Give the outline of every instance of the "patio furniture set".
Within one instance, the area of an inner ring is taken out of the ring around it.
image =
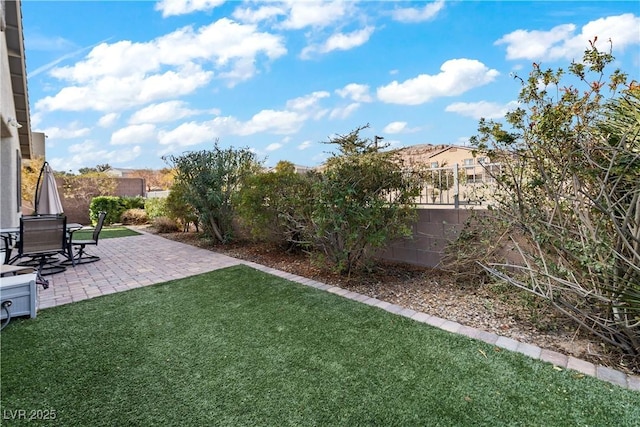
[[[88,228],[76,223],[68,223],[65,215],[37,215],[21,217],[19,227],[0,229],[0,234],[3,240],[4,250],[3,276],[17,273],[21,269],[32,267],[39,277],[64,271],[67,267],[99,260],[98,256],[88,254],[85,250],[86,246],[98,244],[98,239],[107,212],[100,212],[96,226]],[[73,235],[80,230],[85,231],[92,231],[91,239],[77,240]],[[41,283],[45,289],[49,286],[43,278]],[[18,254],[11,256],[16,249]]]
[[[43,215],[21,216],[19,227],[0,229],[3,244],[4,258],[0,273],[0,318],[2,322],[0,328],[4,328],[12,316],[28,315],[35,318],[36,304],[36,285],[40,285],[46,290],[49,286],[49,282],[44,276],[63,272],[68,267],[98,261],[100,257],[86,253],[86,246],[97,245],[100,234],[107,212],[100,212],[96,226],[88,228],[76,223],[68,223],[65,215]],[[80,230],[93,232],[90,239],[77,239],[73,235]]]

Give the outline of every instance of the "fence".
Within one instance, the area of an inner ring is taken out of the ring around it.
[[[408,171],[408,173],[417,174],[421,184],[421,190],[416,200],[416,205],[451,205],[457,208],[461,205],[482,205],[488,201],[492,187],[495,183],[495,178],[501,171],[501,165],[497,163],[486,163],[488,164],[468,165],[461,166],[457,164],[449,167],[440,167],[417,171]]]
[[[163,190],[159,191],[148,191],[146,195],[147,198],[165,198],[169,196],[170,191],[168,190]]]
[[[379,258],[389,261],[407,263],[427,267],[438,267],[444,255],[446,246],[458,236],[464,225],[475,214],[487,215],[487,210],[457,209],[452,206],[444,206],[439,209],[428,208],[424,209],[417,209],[417,220],[412,226],[412,233],[411,238],[402,238],[388,243],[378,255]]]

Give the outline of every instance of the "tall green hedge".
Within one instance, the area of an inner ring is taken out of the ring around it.
[[[97,223],[99,212],[103,211],[107,212],[104,224],[108,225],[119,222],[122,214],[127,208],[127,204],[123,201],[121,197],[113,196],[99,196],[92,199],[89,209],[90,219],[94,225]]]

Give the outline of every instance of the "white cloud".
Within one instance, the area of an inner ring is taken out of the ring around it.
[[[389,103],[408,105],[417,105],[425,103],[437,97],[456,96],[474,88],[492,82],[499,74],[497,70],[488,68],[482,63],[476,60],[466,59],[452,59],[442,63],[440,74],[432,75],[423,74],[398,84],[397,80],[385,86],[379,87],[376,92],[379,100]]]
[[[196,145],[228,135],[241,136],[248,136],[260,133],[266,133],[279,135],[291,135],[299,131],[305,122],[322,116],[326,110],[320,110],[319,105],[320,100],[331,95],[325,91],[317,91],[304,96],[292,99],[286,102],[286,109],[282,110],[264,109],[255,114],[248,120],[244,121],[232,116],[220,116],[208,121],[183,123],[172,130],[161,130],[158,134],[158,141],[164,148],[160,154],[166,154],[174,151],[178,148]],[[282,140],[288,141],[286,136]]]
[[[138,125],[132,125],[118,130],[112,133],[110,144],[114,145],[137,144],[153,141],[156,139],[156,129],[154,124],[140,124]]]
[[[59,57],[52,61],[40,66],[34,70],[29,71],[28,76],[29,78],[33,78],[42,73],[47,71],[63,61],[70,59],[77,56],[83,52],[88,50],[103,43],[107,41],[108,39],[99,42],[95,44],[84,47],[76,50],[70,53],[65,54]],[[32,43],[30,40],[30,47]]]
[[[253,9],[249,7],[243,8],[236,8],[232,16],[239,21],[249,23],[257,23],[271,19],[283,15],[287,15],[288,11],[284,5],[273,5],[269,4],[268,6],[261,6],[256,9]]]
[[[362,45],[368,41],[374,31],[374,27],[369,26],[362,29],[347,34],[343,33],[338,33],[331,36],[323,44],[313,44],[308,46],[303,49],[300,55],[301,59],[309,59],[315,54],[325,54],[337,50],[349,50]]]
[[[184,95],[192,93],[197,89],[209,83],[211,77],[213,73],[203,70],[197,65],[189,64],[177,71],[168,71],[162,74],[157,74],[149,77],[142,80],[139,89],[139,98],[140,102],[144,103],[160,99]]]
[[[352,114],[360,107],[361,103],[352,103],[344,107],[337,107],[332,110],[329,115],[329,119],[346,119]]]
[[[249,120],[234,130],[234,134],[245,136],[262,132],[266,132],[278,134],[292,134],[299,130],[307,117],[306,115],[291,111],[263,110],[256,114]]]
[[[321,28],[326,27],[343,18],[350,11],[350,6],[347,2],[339,0],[335,1],[309,1],[289,0],[282,3],[288,8],[289,16],[280,26],[285,29],[298,30],[307,27]]]
[[[354,101],[359,102],[372,102],[373,100],[369,92],[369,86],[365,85],[352,83],[347,85],[343,88],[335,91],[337,94],[343,98],[348,98]]]
[[[98,120],[98,124],[100,127],[107,128],[112,126],[116,123],[120,116],[118,113],[109,113],[104,115]]]
[[[70,111],[81,111],[88,110],[105,111],[121,110],[168,97],[173,97],[189,94],[210,81],[213,72],[204,71],[198,65],[188,65],[176,71],[169,71],[147,77],[138,73],[122,78],[106,76],[92,82],[86,86],[71,86],[63,88],[56,95],[46,97],[36,102],[36,109],[47,111],[63,110]]]
[[[186,102],[175,100],[161,103],[153,104],[147,106],[134,113],[129,120],[129,124],[152,123],[162,123],[175,121],[194,115],[201,113],[201,111],[195,110],[188,108]],[[210,110],[210,113],[219,114],[219,110]]]
[[[116,77],[126,77],[136,72],[145,73],[157,70],[160,65],[157,47],[152,43],[134,43],[130,41],[120,41],[112,44],[102,43],[92,49],[83,61],[78,62],[72,66],[66,66],[53,69],[50,74],[54,77],[78,84],[86,84],[98,78],[107,76]]]
[[[47,137],[53,140],[62,139],[72,139],[86,136],[90,134],[91,129],[86,127],[80,127],[79,123],[76,122],[71,124],[68,128],[51,127],[45,128],[43,131]]]
[[[166,154],[173,151],[178,147],[186,147],[200,144],[209,141],[214,141],[219,135],[214,134],[211,122],[203,123],[188,122],[180,125],[174,129],[169,131],[159,131],[157,137],[160,144],[168,147],[158,154]]]
[[[603,50],[609,47],[602,47],[610,38],[613,43],[614,51],[624,51],[628,46],[640,44],[640,18],[629,13],[621,15],[602,18],[590,22],[583,26],[580,34],[575,34],[577,28],[575,24],[567,24],[559,25],[547,31],[531,30],[517,30],[505,35],[494,43],[498,45],[506,45],[507,59],[514,60],[524,59],[541,61],[566,59],[573,60],[581,60],[585,49],[589,47],[589,40],[593,40],[597,36],[598,42]]]
[[[420,129],[411,129],[407,127],[407,122],[391,122],[382,129],[382,132],[389,134],[404,133],[416,132]]]
[[[413,23],[422,22],[434,19],[443,8],[445,4],[445,0],[438,0],[434,2],[428,3],[422,8],[398,8],[392,11],[392,18],[398,22]]]
[[[374,27],[368,26],[362,29],[345,34],[341,33],[332,35],[326,42],[321,52],[326,53],[335,50],[348,50],[366,43],[369,39],[374,30]]]
[[[158,132],[158,142],[167,147],[159,154],[166,154],[174,151],[180,147],[187,147],[207,142],[226,135],[249,136],[257,133],[290,134],[297,132],[307,118],[304,114],[288,111],[262,110],[247,121],[243,122],[234,117],[217,117],[212,120],[200,123],[192,122],[182,124],[172,130]]]
[[[297,148],[300,150],[305,150],[311,147],[312,146],[312,142],[308,140],[307,140],[305,141],[304,141],[300,144],[299,144]]]
[[[125,149],[111,150],[104,150],[104,145],[94,141],[88,140],[81,143],[70,146],[68,151],[71,156],[64,158],[52,158],[50,162],[54,170],[63,171],[76,171],[80,168],[90,165],[101,164],[107,163],[113,166],[129,162],[141,156],[142,150],[140,146],[126,147]]]
[[[40,125],[42,121],[43,114],[40,112],[31,112],[30,117],[30,121],[32,129],[37,130]]]
[[[287,53],[282,37],[258,31],[254,25],[245,25],[223,18],[209,25],[198,28],[185,27],[145,43],[122,41],[112,44],[102,43],[91,50],[85,59],[72,66],[56,68],[51,71],[52,76],[69,82],[69,86],[62,89],[55,95],[46,97],[36,102],[36,109],[48,111],[55,110],[80,111],[88,109],[112,112],[168,98],[189,94],[211,81],[214,76],[228,81],[230,85],[252,77],[256,72],[257,57],[265,55],[270,61]]]
[[[472,103],[459,102],[448,105],[444,110],[448,112],[452,112],[478,120],[482,118],[489,119],[496,119],[503,118],[507,112],[515,110],[518,106],[518,102],[513,101],[505,105],[484,101]]]
[[[209,11],[224,3],[224,0],[160,0],[155,6],[155,10],[161,11],[163,17],[167,17],[187,14],[198,11]]]
[[[317,91],[310,94],[287,101],[286,106],[291,109],[300,111],[301,110],[305,110],[316,109],[319,105],[320,100],[324,98],[330,97],[330,93],[325,91]]]
[[[272,152],[270,151],[275,151],[283,147],[283,144],[279,143],[270,143],[265,149],[265,151]]]

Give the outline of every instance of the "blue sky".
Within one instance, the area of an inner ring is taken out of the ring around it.
[[[22,5],[32,129],[46,133],[47,159],[57,171],[71,171],[104,163],[123,168],[160,168],[166,166],[161,156],[211,148],[217,138],[221,146],[249,147],[271,166],[284,159],[300,165],[314,166],[323,163],[332,147],[322,143],[335,134],[344,134],[361,125],[370,124],[363,137],[381,136],[394,147],[422,144],[464,144],[476,133],[479,117],[498,118],[515,105],[519,87],[512,74],[527,75],[533,61],[552,68],[567,66],[572,59],[580,60],[589,40],[597,36],[600,49],[608,49],[607,39],[612,39],[616,66],[640,81],[640,4],[636,1],[507,2],[489,1],[243,1],[197,0],[130,1],[46,1],[24,0]]]

